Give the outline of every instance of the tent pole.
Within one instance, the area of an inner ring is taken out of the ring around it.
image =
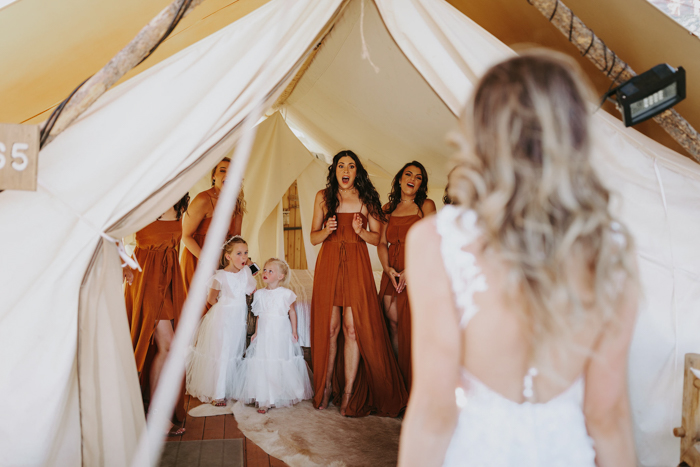
[[[577,47],[583,56],[587,56],[594,65],[613,81],[613,85],[626,81],[637,74],[623,61],[598,38],[593,31],[589,28],[563,3],[559,0],[526,0],[536,8],[563,34]],[[661,113],[653,118],[662,128],[690,154],[695,161],[700,163],[700,134],[677,111],[672,108]]]
[[[42,132],[42,146],[47,144],[63,131],[124,75],[151,54],[154,50],[171,31],[176,23],[205,0],[175,0],[165,8],[142,29],[131,42],[118,53],[100,70],[87,80],[62,103],[63,108],[58,112],[48,135],[43,135],[52,118],[43,123],[40,128]]]

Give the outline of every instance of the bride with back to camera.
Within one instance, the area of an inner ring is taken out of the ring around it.
[[[480,81],[459,123],[457,166],[449,178],[449,197],[457,203],[415,224],[407,238],[407,278],[414,286],[409,289],[413,324],[414,375],[412,393],[401,435],[399,466],[455,465],[500,467],[507,466],[628,467],[636,464],[627,387],[627,358],[637,310],[637,288],[635,255],[630,234],[609,211],[610,194],[593,171],[590,155],[590,89],[581,82],[579,67],[570,58],[554,52],[532,51],[493,66]]]

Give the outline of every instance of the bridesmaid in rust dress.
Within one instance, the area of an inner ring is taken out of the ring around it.
[[[396,416],[406,407],[408,396],[391,345],[377,296],[369,255],[366,243],[377,245],[380,237],[381,223],[385,218],[378,195],[358,157],[351,151],[342,151],[335,156],[329,170],[326,189],[319,191],[316,195],[310,240],[312,244],[323,243],[316,262],[311,309],[311,345],[315,395],[313,401],[315,408],[325,409],[332,397],[335,404],[340,403],[340,414],[350,416],[364,416],[372,413],[383,416]]]
[[[186,289],[189,289],[205,239],[221,189],[225,180],[230,161],[229,157],[224,159],[212,170],[212,187],[196,196],[190,205],[182,220],[182,228],[183,242],[185,246],[181,260],[181,270]],[[245,202],[242,188],[241,188],[226,238],[236,235],[240,235],[245,207]]]
[[[134,254],[142,270],[133,272],[133,280],[125,285],[125,302],[137,369],[143,391],[152,397],[168,352],[186,295],[186,291],[180,272],[178,252],[182,234],[180,219],[188,204],[189,196],[187,193],[181,200],[158,219],[135,234],[136,246]],[[185,416],[184,389],[176,408],[176,418],[182,422]],[[183,429],[171,431],[171,434],[182,434]]]
[[[388,203],[382,208],[389,217],[388,223],[383,225],[378,250],[378,254],[384,270],[379,295],[388,322],[391,341],[398,358],[398,364],[407,387],[410,391],[412,375],[411,370],[411,331],[410,310],[404,272],[404,250],[406,235],[412,225],[425,216],[436,212],[435,202],[427,198],[428,176],[422,164],[416,161],[412,161],[404,166],[394,177]]]

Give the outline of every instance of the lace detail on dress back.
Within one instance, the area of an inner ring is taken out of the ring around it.
[[[461,328],[465,328],[471,319],[478,311],[478,307],[474,302],[474,293],[488,290],[486,279],[477,263],[474,254],[463,249],[479,237],[480,232],[476,223],[477,217],[474,211],[461,209],[448,205],[443,208],[437,215],[437,230],[441,237],[441,254],[447,273],[450,278],[455,301],[460,315],[459,324]]]
[[[570,388],[546,403],[534,403],[533,377],[537,377],[537,369],[531,368],[523,378],[523,396],[527,402],[519,403],[506,398],[483,383],[466,369],[461,368],[462,385],[455,389],[456,403],[459,410],[458,422],[445,456],[444,466],[531,467],[544,466],[591,467],[595,466],[595,453],[586,429],[582,406],[584,383],[582,377],[575,381]],[[474,293],[488,290],[486,279],[476,261],[476,256],[464,249],[477,239],[481,233],[477,225],[476,212],[446,205],[437,215],[437,230],[441,237],[441,256],[448,274],[458,311],[460,327],[464,329],[479,310],[474,301]]]

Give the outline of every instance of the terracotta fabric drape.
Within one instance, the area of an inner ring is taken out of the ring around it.
[[[363,416],[371,414],[396,417],[407,405],[408,395],[390,343],[389,336],[377,296],[367,245],[352,229],[353,213],[337,213],[338,228],[323,243],[316,264],[311,310],[311,344],[315,395],[313,401],[316,408],[321,403],[325,386],[330,336],[330,320],[337,287],[343,294],[343,303],[352,309],[356,336],[361,356],[357,375],[347,411],[347,416]],[[339,405],[345,382],[343,349],[344,343],[342,330],[338,337],[338,348],[332,381],[335,405]],[[363,215],[363,222],[366,226],[367,219]]]
[[[181,274],[185,285],[186,290],[188,291],[198,262],[198,260],[185,246],[180,263]],[[193,235],[194,239],[200,247],[203,247],[207,232],[211,223],[212,217],[209,217],[202,220]],[[235,222],[237,216],[233,215],[227,235],[227,238],[236,234],[234,230]],[[202,196],[209,196],[206,191]],[[209,307],[207,304],[207,310]]]
[[[397,293],[390,278],[384,272],[381,282],[379,296],[381,302],[384,296],[397,297],[398,331],[398,363],[407,388],[410,392],[412,378],[411,363],[411,330],[410,307],[406,287],[401,293]],[[391,216],[387,228],[386,234],[389,245],[389,266],[393,268],[399,273],[405,270],[405,247],[406,235],[410,227],[422,217],[418,215],[398,217]]]
[[[136,233],[136,246],[134,254],[143,271],[134,271],[134,279],[132,285],[126,284],[124,296],[137,369],[140,374],[140,382],[146,394],[150,393],[150,366],[156,351],[154,332],[159,320],[173,320],[175,329],[186,297],[186,291],[180,272],[180,265],[178,259],[178,250],[182,234],[181,221],[155,221]],[[184,388],[176,408],[177,420],[185,420]]]

